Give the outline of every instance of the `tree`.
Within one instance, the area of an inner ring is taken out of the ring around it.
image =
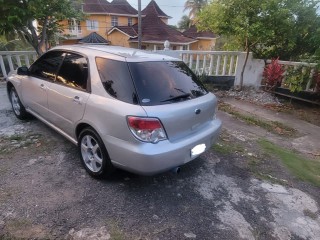
[[[242,69],[240,81],[240,89],[242,88],[243,82],[243,76],[248,57],[250,51],[254,52],[258,57],[269,58],[280,56],[282,60],[300,55],[304,52],[303,48],[308,48],[308,51],[315,51],[315,43],[320,44],[315,30],[320,26],[319,17],[316,12],[319,0],[224,0],[214,0],[200,12],[197,20],[198,28],[202,30],[210,30],[222,35],[231,36],[246,50],[246,58]]]
[[[184,30],[188,29],[192,24],[192,20],[186,15],[183,15],[181,19],[178,23],[178,28]]]
[[[263,20],[264,27],[272,33],[269,36],[258,44],[254,45],[252,49],[256,56],[260,58],[268,59],[280,57],[281,60],[288,60],[295,61],[304,60],[310,57],[320,45],[320,18],[317,12],[317,5],[320,1],[298,0],[279,0],[277,1],[273,1],[273,4],[269,4],[265,10]]]
[[[200,11],[203,7],[207,5],[208,1],[206,0],[187,0],[184,5],[184,11],[188,11],[189,9],[189,17],[190,19],[194,19],[195,17]]]
[[[81,11],[78,11],[80,6],[80,1],[58,0],[14,0],[8,1],[4,0],[0,0],[0,34],[7,35],[11,33],[17,34],[22,39],[26,40],[36,51],[40,55],[48,49],[49,41],[49,37],[58,32],[61,31],[61,27],[59,23],[61,20],[73,18],[79,19],[81,16]],[[74,6],[79,6],[78,9]]]

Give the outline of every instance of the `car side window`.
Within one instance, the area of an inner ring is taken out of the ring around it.
[[[97,67],[100,77],[103,86],[108,93],[108,94],[117,99],[127,103],[138,104],[138,100],[137,96],[129,70],[128,66],[126,62],[119,61],[108,59],[97,57],[96,60]]]
[[[70,87],[78,88],[82,90],[86,90],[87,88],[88,76],[88,63],[86,58],[80,55],[72,53],[67,53],[60,68],[59,72],[57,75],[56,82]]]
[[[40,78],[47,80],[54,81],[57,71],[62,61],[64,56],[63,52],[59,51],[50,51],[41,56],[36,62],[32,64],[29,70],[31,76],[37,77]]]

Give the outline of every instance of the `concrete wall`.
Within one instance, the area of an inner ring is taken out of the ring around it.
[[[216,42],[216,39],[198,39],[198,41],[190,45],[190,50],[206,51],[210,51],[214,50]]]
[[[264,60],[258,59],[254,59],[250,52],[244,73],[244,77],[243,86],[250,86],[257,88],[261,86],[262,76],[265,64]],[[234,76],[235,76],[235,86],[240,85],[240,80],[242,68],[245,60],[246,53],[244,52],[238,53],[240,52],[234,52],[234,57],[238,56],[235,69],[236,69]],[[201,56],[211,54],[216,56],[220,55],[221,59],[223,59],[223,56],[226,55],[226,52],[212,51],[192,51],[192,54],[199,55],[201,61]],[[189,51],[180,51],[164,50],[156,51],[157,53],[166,55],[178,58],[181,58],[181,53],[186,53]],[[228,76],[228,71],[226,71],[224,76]],[[215,69],[211,71],[215,76]],[[207,66],[211,63],[207,60]],[[195,62],[196,58],[193,58],[194,63]],[[223,60],[221,60],[221,64],[223,64]],[[196,64],[190,64],[193,66]],[[195,71],[197,69],[192,69]]]
[[[128,40],[129,38],[128,36],[116,30],[114,30],[111,34],[107,36],[107,38],[110,42],[110,46],[111,45],[126,47],[130,47]]]
[[[262,77],[263,72],[265,64],[264,65],[264,60],[258,59],[254,59],[252,55],[252,53],[250,53],[248,59],[244,73],[244,78],[243,85],[245,86],[249,86],[258,87],[261,85]],[[245,59],[246,53],[242,52],[239,57],[238,59],[236,71],[235,86],[239,85],[240,83],[240,78],[242,69]]]

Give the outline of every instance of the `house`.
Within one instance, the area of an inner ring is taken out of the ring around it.
[[[196,39],[197,41],[191,44],[190,49],[195,50],[214,50],[215,48],[216,41],[219,36],[218,36],[212,32],[208,31],[198,31],[195,25],[193,25],[188,29],[183,32],[184,35],[191,38]]]
[[[104,0],[84,0],[82,7],[82,11],[83,11],[86,17],[86,21],[77,21],[73,19],[65,20],[60,23],[63,27],[63,34],[64,38],[62,42],[64,44],[73,44],[78,43],[79,40],[89,35],[90,33],[95,32],[99,35],[106,39],[107,39],[107,33],[112,27],[117,26],[130,26],[137,23],[138,19],[138,14],[137,10],[132,7],[126,0],[114,0],[111,2]]]
[[[170,43],[172,49],[176,49],[180,50],[184,49],[188,49],[189,45],[197,41],[195,39],[187,37],[182,33],[167,24],[167,22],[170,17],[168,16],[162,11],[154,0],[152,0],[146,7],[142,12],[144,15],[141,22],[142,26],[142,36],[141,40],[142,44],[142,49],[152,50],[163,49],[164,43],[167,39]],[[137,48],[138,46],[138,24],[134,24],[133,26],[115,26],[107,33],[112,45],[116,45],[120,34],[122,39],[125,39],[125,41],[121,41],[122,46]]]
[[[77,21],[73,19],[63,21],[64,30],[63,34],[65,38],[62,42],[64,44],[73,44],[77,43],[84,38],[88,39],[88,35],[95,33],[94,37],[98,42],[100,38],[102,44],[106,44],[137,48],[138,46],[138,11],[134,8],[125,0],[114,0],[111,2],[104,0],[84,0],[82,10],[86,16],[86,21]],[[191,28],[183,33],[168,25],[168,21],[171,17],[164,13],[157,4],[155,0],[151,0],[149,4],[142,10],[142,49],[153,50],[163,49],[164,43],[167,39],[170,43],[170,48],[174,50],[181,50],[185,49],[198,50],[212,50],[215,45],[216,37],[213,33],[205,32],[197,32],[195,28]]]

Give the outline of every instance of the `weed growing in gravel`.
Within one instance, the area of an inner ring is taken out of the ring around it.
[[[6,221],[6,225],[4,229],[4,235],[0,235],[0,239],[12,240],[25,239],[53,239],[47,235],[45,229],[42,225],[33,225],[31,220],[30,219],[20,218],[16,218],[14,219],[9,219]]]
[[[272,173],[271,174],[270,170],[265,169],[261,169],[261,166],[265,160],[263,158],[267,156],[258,156],[256,157],[251,156],[247,157],[248,161],[248,167],[255,177],[261,180],[266,180],[274,184],[286,185],[287,183],[287,181],[282,179],[279,179],[271,175]]]
[[[212,146],[213,151],[224,155],[235,153],[244,153],[245,151],[245,147],[240,144],[230,139],[231,136],[224,130],[223,129],[220,135],[219,140],[216,144]]]
[[[287,168],[298,178],[303,181],[309,182],[317,186],[320,186],[320,161],[312,160],[299,155],[296,153],[283,148],[279,146],[264,139],[261,139],[259,142],[260,146],[269,154],[278,157]]]
[[[229,142],[230,143],[224,142],[222,143],[218,143],[212,146],[213,150],[218,153],[224,154],[224,155],[233,153],[237,152],[241,153],[244,152],[244,148],[241,146],[237,144],[233,144]]]
[[[17,134],[15,134],[6,138],[5,139],[12,141],[22,141],[25,137],[23,135]]]
[[[284,136],[293,136],[298,132],[294,129],[279,122],[275,121],[268,121],[260,119],[257,116],[253,115],[246,115],[239,112],[234,109],[233,107],[226,103],[219,103],[219,110],[226,112],[230,114],[236,118],[244,121],[248,124],[255,125],[263,128],[273,133]]]
[[[126,238],[119,226],[119,225],[118,221],[116,221],[108,220],[106,226],[107,224],[107,226],[110,231],[111,239],[116,240],[122,240],[126,239]]]
[[[11,153],[13,150],[21,148],[26,148],[31,145],[34,144],[36,145],[39,144],[40,140],[42,139],[42,135],[40,134],[15,134],[10,136],[1,138],[0,141],[0,155]]]
[[[315,213],[311,211],[308,209],[304,209],[303,211],[304,215],[309,217],[314,220],[316,220],[318,217],[317,213]]]

